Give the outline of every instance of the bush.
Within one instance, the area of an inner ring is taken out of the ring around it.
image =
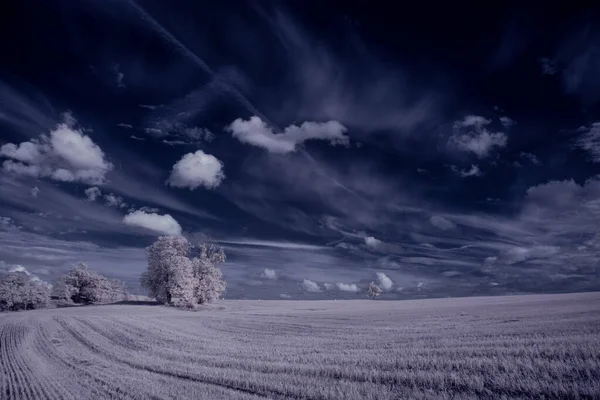
[[[226,287],[220,269],[216,267],[217,264],[225,261],[225,255],[222,249],[218,249],[213,245],[203,243],[197,246],[192,246],[187,239],[181,236],[161,237],[153,244],[146,249],[148,260],[148,268],[140,278],[141,285],[149,291],[149,296],[155,298],[161,303],[174,305],[180,307],[192,308],[199,304],[209,303],[217,299]],[[197,257],[190,258],[191,253],[196,253]]]
[[[0,310],[5,311],[27,310],[47,307],[50,300],[50,289],[47,284],[30,280],[23,274],[19,273],[9,273],[0,283]]]
[[[80,263],[73,266],[69,273],[58,280],[54,286],[54,293],[59,299],[63,299],[78,304],[97,304],[114,302],[124,300],[126,295],[123,282],[116,280],[109,280],[103,276],[89,269],[85,263]]]

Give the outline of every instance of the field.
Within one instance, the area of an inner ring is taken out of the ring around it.
[[[113,305],[65,308],[0,314],[0,399],[161,399],[165,398],[228,399],[600,399],[600,293],[399,301],[224,301],[203,310],[193,312],[152,305]]]

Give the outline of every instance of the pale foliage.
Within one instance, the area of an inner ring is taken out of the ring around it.
[[[54,294],[61,299],[76,303],[94,304],[107,303],[119,301],[125,299],[125,290],[122,282],[115,280],[109,280],[103,276],[89,269],[85,263],[80,263],[73,266],[68,274],[60,278],[54,285]]]
[[[29,280],[26,275],[19,273],[9,273],[0,283],[0,310],[21,310],[42,308],[47,306],[50,300],[50,288],[44,283]]]
[[[367,295],[372,298],[375,298],[381,295],[382,291],[380,287],[373,282],[371,282],[367,290]]]
[[[225,254],[221,249],[209,244],[203,243],[198,246],[192,246],[187,239],[181,236],[165,236],[159,238],[156,242],[147,248],[148,268],[140,278],[141,285],[148,289],[149,296],[155,298],[161,303],[170,304],[180,307],[193,307],[199,304],[209,303],[217,299],[226,287],[220,269],[215,266],[225,261]],[[192,253],[197,253],[197,257],[191,257]]]

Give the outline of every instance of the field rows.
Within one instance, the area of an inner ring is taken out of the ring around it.
[[[400,302],[366,301],[226,301],[196,313],[158,306],[140,305],[116,305],[34,311],[0,315],[0,399],[71,399],[94,398],[141,399],[295,399],[586,399],[600,399],[600,293],[584,294],[406,301]]]

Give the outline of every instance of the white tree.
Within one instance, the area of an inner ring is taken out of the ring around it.
[[[373,299],[381,295],[382,291],[380,287],[373,282],[371,282],[367,290],[367,295]]]
[[[95,304],[119,301],[125,299],[125,292],[123,283],[116,280],[111,281],[99,274],[89,269],[85,263],[81,263],[73,265],[69,273],[56,281],[54,291],[55,295],[62,299],[76,303]]]
[[[156,298],[160,303],[171,304],[181,307],[191,307],[216,300],[226,288],[220,269],[216,267],[217,264],[225,261],[225,254],[221,249],[209,244],[203,243],[195,247],[191,245],[187,239],[181,236],[166,236],[160,238],[153,244],[147,248],[148,268],[140,278],[141,285],[147,289],[150,297]],[[190,257],[196,252],[197,257]]]
[[[0,283],[0,310],[22,310],[42,308],[47,306],[50,300],[50,290],[47,284],[30,280],[24,273],[9,273]]]

